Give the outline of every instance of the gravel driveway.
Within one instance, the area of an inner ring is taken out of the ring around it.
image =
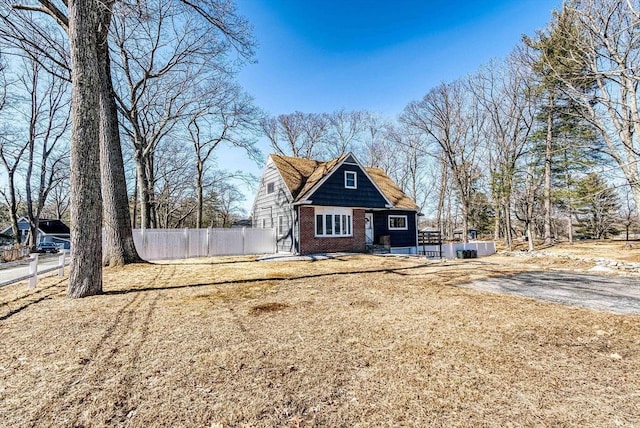
[[[564,272],[531,272],[479,280],[465,286],[478,290],[527,297],[575,306],[607,311],[622,314],[640,314],[640,279],[568,273]]]

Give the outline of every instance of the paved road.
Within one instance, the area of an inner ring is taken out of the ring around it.
[[[556,272],[530,272],[476,281],[466,286],[479,290],[505,294],[523,296],[548,301],[623,314],[640,314],[640,280],[630,278]]]
[[[11,263],[9,268],[3,268],[0,265],[0,284],[11,279],[20,277],[29,274],[29,265],[27,261],[23,264],[15,264]],[[38,269],[39,272],[58,265],[59,261],[59,254],[39,254]],[[67,256],[67,264],[68,262],[68,254]]]

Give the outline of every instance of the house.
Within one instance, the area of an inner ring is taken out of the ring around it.
[[[45,242],[52,242],[59,245],[61,248],[68,249],[70,248],[70,228],[60,220],[56,219],[40,219],[39,224],[38,232],[36,240],[36,245]],[[21,217],[18,221],[18,227],[21,238],[21,242],[26,243],[30,228],[28,219],[25,217]],[[4,230],[0,231],[1,234],[14,235],[11,226],[7,226]]]
[[[394,253],[417,253],[417,218],[419,207],[380,169],[363,167],[353,154],[349,153],[327,162],[271,154],[268,158],[252,211],[253,227],[276,228],[277,251],[299,254],[308,254],[322,252],[363,252],[377,244],[384,244]]]

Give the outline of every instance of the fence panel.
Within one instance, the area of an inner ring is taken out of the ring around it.
[[[275,229],[254,229],[246,228],[230,229],[148,229],[144,230],[134,229],[133,234],[135,245],[141,257],[147,260],[180,259],[195,257],[253,254],[269,254],[275,252]]]
[[[257,229],[247,228],[245,231],[245,254],[270,254],[276,252],[276,232],[275,228],[265,229]]]
[[[220,255],[238,255],[245,254],[244,249],[244,229],[212,229],[211,231],[209,255],[213,256]]]
[[[442,258],[452,259],[456,258],[456,254],[457,250],[476,250],[478,257],[488,256],[493,254],[496,252],[495,247],[495,243],[491,241],[476,241],[478,242],[442,244]]]

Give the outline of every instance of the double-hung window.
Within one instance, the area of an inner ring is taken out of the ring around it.
[[[270,182],[269,184],[268,182],[266,189],[266,193],[269,194],[273,193],[275,190],[275,184],[274,182]]]
[[[278,221],[277,232],[278,236],[283,236],[284,234],[284,216],[278,216]]]
[[[354,171],[345,171],[345,185],[344,187],[348,189],[357,189],[357,173]]]
[[[353,217],[352,209],[347,208],[315,207],[315,237],[347,237],[352,236],[352,230],[353,224],[352,215]]]

